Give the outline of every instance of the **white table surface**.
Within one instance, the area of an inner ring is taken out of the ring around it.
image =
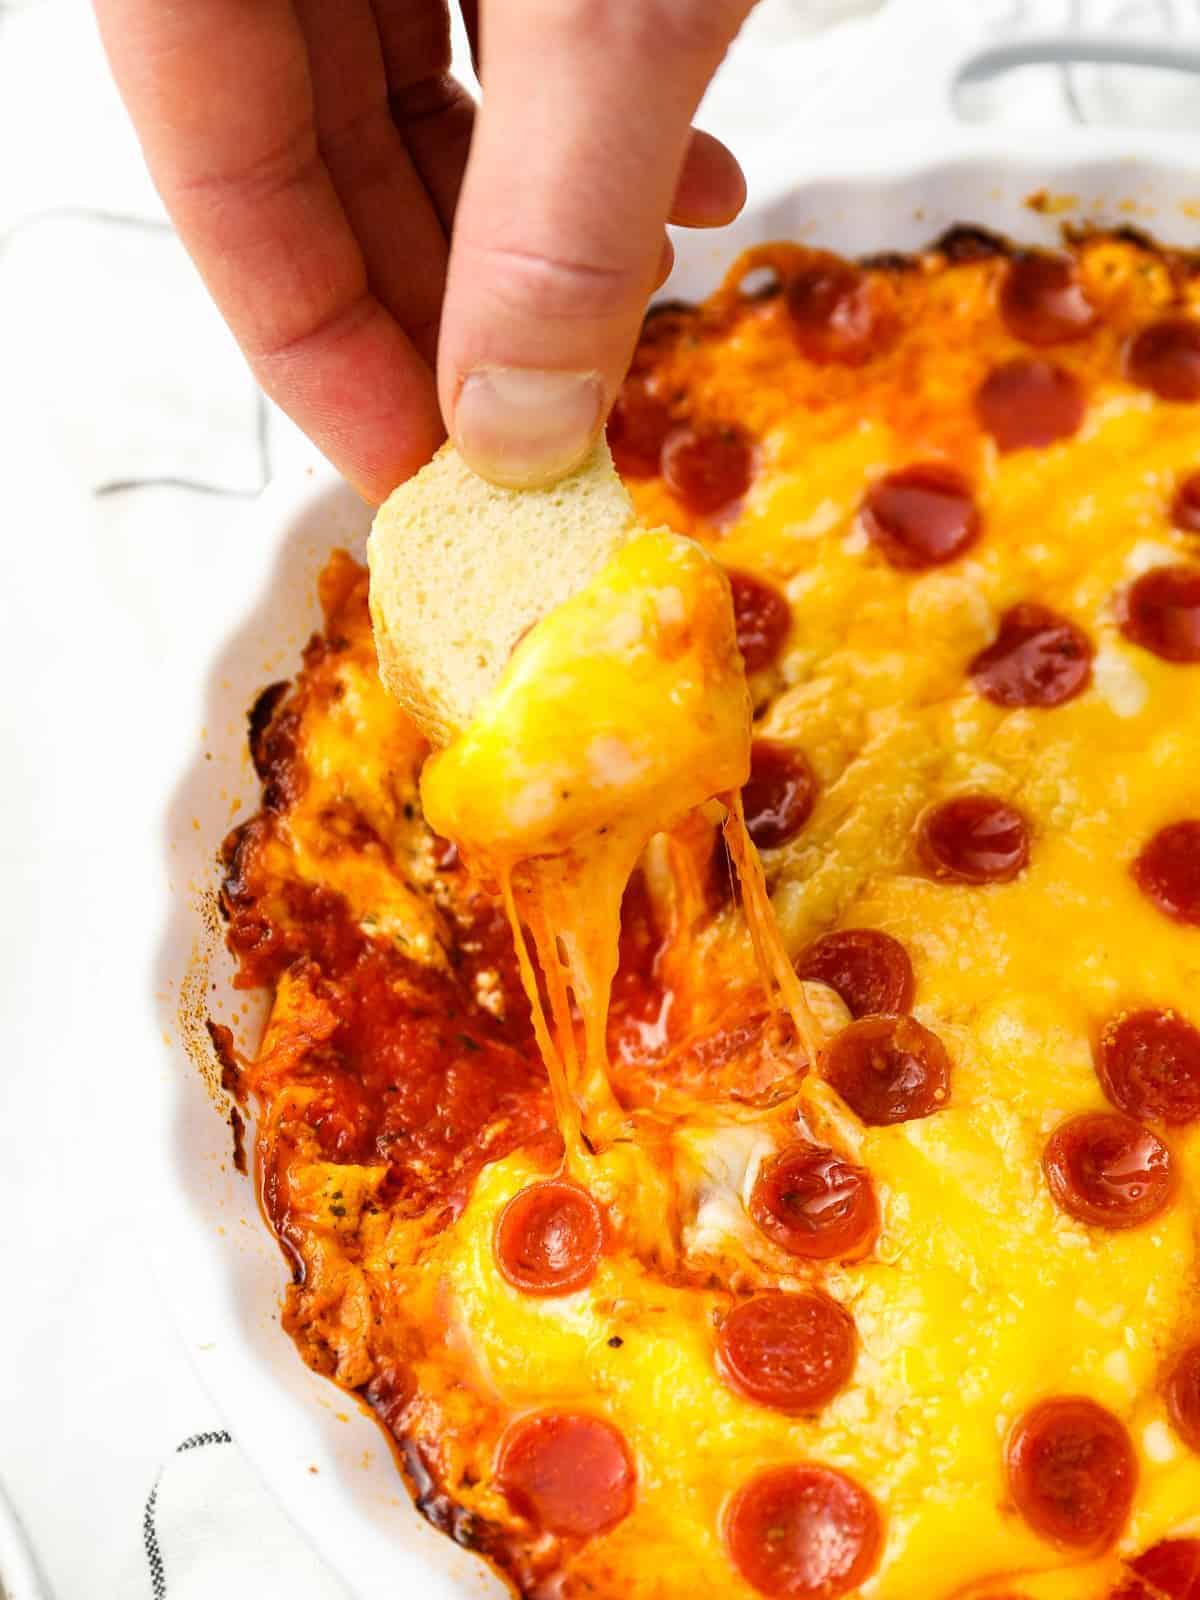
[[[172,653],[173,611],[203,603],[203,574],[216,553],[236,545],[238,513],[270,471],[288,471],[310,456],[306,443],[262,405],[232,343],[167,228],[103,65],[88,12],[74,0],[0,0],[0,1382],[0,1477],[23,1517],[52,1592],[62,1600],[149,1593],[141,1545],[142,1508],[155,1475],[182,1438],[217,1421],[148,1274],[134,1223],[140,1205],[137,1094],[145,1073],[166,1070],[139,1030],[162,911],[153,884],[164,797],[199,733],[171,710],[190,701],[192,666]],[[806,95],[820,123],[876,117],[880,95],[912,116],[942,92],[914,67],[853,57],[849,89],[838,57],[803,39],[804,0],[772,0],[713,92],[708,123],[731,138],[758,136],[783,106],[793,117]],[[1079,3],[972,0],[972,28],[1080,19]],[[1198,0],[1138,6],[1098,3],[1095,9],[1145,26],[1200,25]],[[966,0],[903,0],[911,13],[957,42]],[[1024,111],[1052,121],[1063,114],[1062,85],[1040,80],[1023,98]],[[1083,79],[1085,97],[1109,92]],[[181,593],[179,573],[200,574]]]

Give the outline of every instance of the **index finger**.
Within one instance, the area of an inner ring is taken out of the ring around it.
[[[288,0],[194,0],[188,5],[163,4],[161,0],[95,0],[98,19],[113,71],[140,136],[152,176],[189,252],[262,385],[366,496],[376,501],[427,459],[444,435],[431,376],[399,325],[371,292],[366,263],[319,152],[305,35]]]

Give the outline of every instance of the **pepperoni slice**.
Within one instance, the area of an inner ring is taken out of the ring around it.
[[[903,945],[890,935],[874,929],[845,929],[822,936],[803,952],[796,964],[797,975],[803,980],[821,982],[836,990],[854,1018],[883,1013],[903,1013],[911,1007],[914,990],[914,976],[910,959]]]
[[[747,674],[756,672],[772,664],[779,654],[791,626],[791,610],[786,598],[774,587],[757,578],[741,572],[730,571],[728,575],[731,588],[738,645]]]
[[[917,826],[917,851],[924,865],[934,878],[976,884],[1011,882],[1026,866],[1029,858],[1029,825],[1020,811],[997,798],[984,794],[967,794],[951,798],[924,812]]]
[[[663,446],[674,425],[668,404],[650,389],[643,378],[631,375],[624,383],[610,414],[607,426],[607,438],[617,472],[624,478],[642,479],[658,476]]]
[[[891,292],[882,280],[870,277],[852,264],[830,255],[819,257],[792,277],[787,288],[786,302],[796,343],[804,355],[814,362],[859,366],[886,347],[895,328]]]
[[[1079,1221],[1112,1230],[1135,1227],[1156,1217],[1170,1201],[1175,1180],[1169,1150],[1151,1130],[1129,1117],[1107,1112],[1090,1112],[1075,1116],[1057,1128],[1048,1140],[1042,1160],[1050,1193],[1060,1208]]]
[[[497,1482],[516,1512],[550,1533],[570,1538],[585,1539],[613,1528],[630,1512],[634,1500],[636,1473],[627,1446],[618,1430],[602,1419],[584,1414],[548,1412],[524,1417],[507,1428],[500,1445],[496,1472]]]
[[[822,1075],[863,1122],[874,1127],[925,1118],[943,1107],[949,1098],[951,1061],[938,1037],[909,1016],[869,1016],[847,1026],[829,1045],[822,1064]]]
[[[750,1198],[749,1211],[758,1228],[773,1242],[792,1255],[819,1260],[856,1258],[866,1253],[873,1244],[879,1228],[878,1207],[871,1178],[865,1170],[846,1161],[827,1148],[797,1142],[763,1164]]]
[[[1189,402],[1200,399],[1200,322],[1184,316],[1170,316],[1150,324],[1138,332],[1129,343],[1126,353],[1126,372],[1131,381],[1168,401]]]
[[[752,479],[753,451],[751,438],[737,425],[686,425],[672,429],[662,448],[661,469],[664,481],[689,510],[700,516],[710,516],[730,506],[744,495]]]
[[[1177,486],[1170,508],[1170,518],[1174,526],[1183,531],[1191,533],[1200,533],[1200,472],[1194,472],[1183,479]]]
[[[996,639],[972,660],[967,671],[976,690],[991,702],[1006,708],[1054,708],[1074,698],[1089,687],[1094,650],[1088,636],[1071,621],[1038,604],[1024,601],[1002,615]]]
[[[821,1293],[790,1294],[771,1292],[758,1294],[734,1307],[721,1326],[717,1347],[717,1366],[731,1386],[758,1404],[791,1413],[813,1411],[826,1403],[849,1381],[856,1359],[856,1331],[852,1317],[835,1301]]]
[[[1153,836],[1135,860],[1132,867],[1133,876],[1140,889],[1162,912],[1179,922],[1200,926],[1200,821],[1186,820],[1166,826]]]
[[[1010,1493],[1026,1523],[1043,1539],[1073,1549],[1100,1552],[1116,1539],[1126,1524],[1136,1486],[1137,1464],[1127,1431],[1115,1416],[1088,1398],[1070,1396],[1048,1399],[1034,1406],[1017,1423],[1008,1443],[1007,1470]]]
[[[750,776],[741,793],[747,831],[757,848],[772,848],[782,845],[795,836],[809,819],[816,801],[817,780],[803,752],[774,741],[757,739],[752,746]]]
[[[1171,1124],[1184,1124],[1200,1117],[1200,1031],[1173,1011],[1144,1010],[1125,1014],[1107,1024],[1101,1034],[1096,1062],[1098,1078],[1110,1102],[1131,1116],[1155,1119]]]
[[[1027,344],[1042,346],[1076,340],[1087,334],[1096,323],[1097,314],[1079,278],[1074,261],[1068,256],[1043,252],[1020,251],[1011,258],[1001,285],[999,299],[1001,315],[1010,332]]]
[[[1112,1600],[1200,1600],[1200,1538],[1166,1539],[1130,1563],[1130,1576],[1113,1592]]]
[[[737,1493],[730,1505],[725,1524],[725,1538],[734,1565],[751,1586],[773,1600],[834,1600],[858,1588],[876,1567],[882,1544],[882,1519],[870,1495],[846,1475],[824,1466],[802,1464],[778,1467],[759,1473]]]
[[[572,1183],[554,1180],[531,1184],[512,1197],[501,1212],[495,1230],[494,1249],[501,1272],[510,1284],[528,1294],[543,1296],[568,1294],[584,1286],[594,1276],[605,1242],[604,1218],[597,1203],[585,1190]]]
[[[994,368],[983,381],[975,396],[976,413],[982,426],[1003,452],[1047,445],[1076,434],[1087,410],[1083,386],[1073,374],[1047,361],[1018,358]]]
[[[1176,1360],[1169,1374],[1165,1390],[1168,1412],[1175,1430],[1181,1439],[1191,1450],[1200,1453],[1200,1343],[1185,1350]]]
[[[1121,630],[1128,639],[1165,660],[1178,663],[1200,662],[1200,568],[1178,565],[1155,568],[1136,580],[1127,591],[1122,605]]]
[[[958,472],[942,463],[919,463],[884,476],[869,487],[861,509],[862,524],[869,537],[890,565],[905,570],[923,570],[956,560],[977,538],[980,530],[980,518],[970,486]]]

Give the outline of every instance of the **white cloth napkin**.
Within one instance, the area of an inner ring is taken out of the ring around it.
[[[148,563],[170,559],[171,543],[203,548],[237,503],[311,456],[311,446],[261,397],[180,248],[143,171],[136,145],[102,64],[90,16],[77,0],[0,0],[0,449],[11,465],[36,448],[53,464],[50,491],[4,502],[0,586],[13,580],[4,545],[48,533],[48,507],[59,541],[86,541],[97,584],[140,619],[147,659],[170,648],[170,617],[156,614]],[[41,1180],[38,1224],[28,1241],[6,1239],[6,1281],[42,1287],[30,1299],[27,1317],[0,1319],[0,1467],[58,1600],[349,1600],[343,1585],[310,1551],[262,1486],[198,1387],[151,1304],[142,1270],[127,1242],[128,1198],[84,1188],[95,1126],[69,1102],[57,1122],[59,1183],[45,1184],[43,1159],[16,1132],[45,1123],[44,1090],[30,1049],[31,1071],[11,1074],[0,1090],[0,1215],[20,1216],[27,1189]],[[974,44],[1064,28],[1121,31],[1144,38],[1200,34],[1200,0],[762,0],[706,100],[702,121],[738,148],[807,114],[816,130],[878,120],[881,106],[914,119],[946,106],[946,64]],[[1193,80],[1109,68],[1028,67],[975,92],[959,111],[972,117],[1052,124],[1071,119],[1200,126],[1200,95]],[[901,14],[938,47],[904,52],[877,48],[875,27]],[[0,962],[0,1014],[20,1017],[16,964]],[[104,1314],[118,1301],[138,1333],[135,1349]],[[5,782],[21,774],[20,726],[5,750]],[[62,1429],[47,1425],[61,1389]],[[44,1264],[88,1261],[64,1276]],[[16,869],[36,873],[36,860],[11,857]]]

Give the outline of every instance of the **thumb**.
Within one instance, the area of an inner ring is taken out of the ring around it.
[[[439,346],[439,396],[449,431],[469,464],[495,482],[518,486],[551,481],[577,465],[597,436],[624,373],[662,259],[664,226],[674,207],[680,222],[707,225],[729,220],[739,210],[745,191],[735,161],[716,141],[691,133],[690,118],[753,0],[482,0],[481,39],[485,92],[456,216]]]

